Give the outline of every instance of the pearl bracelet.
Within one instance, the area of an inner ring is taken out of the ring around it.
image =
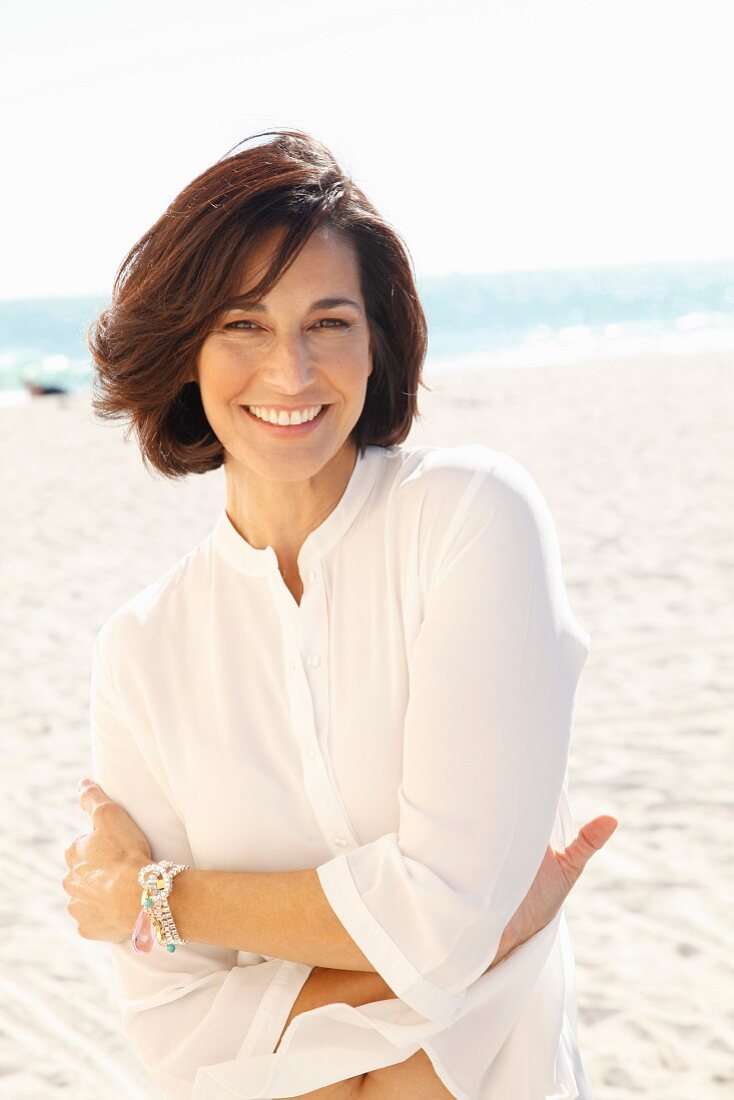
[[[164,860],[143,866],[138,874],[138,882],[143,888],[141,898],[141,909],[131,936],[131,943],[137,954],[150,952],[156,940],[170,952],[174,951],[177,944],[184,945],[188,943],[178,934],[167,899],[171,891],[173,879],[178,872],[191,868],[187,865],[175,864],[169,861]]]

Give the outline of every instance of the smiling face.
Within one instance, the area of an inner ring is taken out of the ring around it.
[[[260,303],[230,303],[205,340],[197,358],[197,372],[203,406],[210,425],[225,449],[225,468],[239,465],[266,479],[291,481],[311,478],[345,448],[352,455],[357,449],[349,437],[361,414],[372,369],[369,330],[354,246],[330,229],[315,231],[290,266]],[[239,295],[258,283],[283,231],[272,230],[260,242]],[[274,425],[257,418],[248,408],[256,407],[260,413],[296,409],[311,412],[315,406],[324,406],[316,420],[296,426]],[[327,300],[342,299],[338,305]]]

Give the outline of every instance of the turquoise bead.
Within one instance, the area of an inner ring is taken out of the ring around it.
[[[175,950],[176,945],[172,943],[167,945],[167,950],[170,952],[176,951]]]
[[[151,907],[153,903],[153,899],[147,898],[146,898],[143,903],[145,907]]]

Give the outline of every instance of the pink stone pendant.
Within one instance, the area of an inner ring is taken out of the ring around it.
[[[153,948],[155,941],[155,935],[152,925],[145,908],[141,908],[132,933],[131,938],[132,945],[137,954],[149,953]]]

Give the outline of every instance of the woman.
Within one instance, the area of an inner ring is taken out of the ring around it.
[[[81,796],[94,828],[66,849],[68,909],[85,937],[109,941],[123,1024],[164,1096],[177,1097],[401,1097],[523,1100],[590,1095],[576,1044],[573,961],[561,904],[588,858],[612,834],[615,818],[596,818],[573,843],[565,788],[575,691],[590,641],[567,605],[555,530],[545,501],[529,474],[509,455],[481,445],[406,448],[426,347],[426,327],[406,249],[321,143],[298,131],[269,131],[270,141],[223,158],[191,183],[129,253],[89,340],[98,374],[94,406],[101,416],[130,418],[145,462],[171,478],[223,468],[227,501],[208,537],[107,619],[95,640],[90,688],[94,783]],[[181,868],[171,880],[169,949],[137,953],[130,930],[146,928],[140,872],[164,859]]]

